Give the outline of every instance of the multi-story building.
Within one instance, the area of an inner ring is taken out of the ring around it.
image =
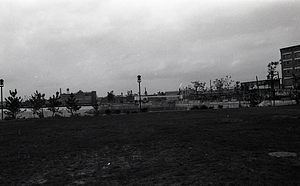
[[[91,104],[96,102],[97,98],[96,91],[86,92],[82,92],[84,91],[80,90],[76,93],[74,93],[76,100],[78,100],[80,105],[91,105]],[[70,95],[69,89],[67,89],[67,93],[60,93],[61,98],[60,100],[64,105],[66,100],[67,101]]]
[[[280,49],[281,57],[282,77],[282,84],[283,88],[293,88],[294,84],[294,76],[296,76],[300,78],[300,45],[295,45],[297,46],[294,46],[283,48]]]

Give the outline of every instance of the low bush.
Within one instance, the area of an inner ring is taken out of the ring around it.
[[[199,106],[193,106],[193,108],[192,106],[190,110],[195,110],[199,109]]]
[[[14,119],[10,116],[6,116],[5,115],[4,120],[11,120]]]
[[[114,113],[116,114],[120,114],[121,112],[121,110],[115,110]]]
[[[208,109],[209,107],[205,105],[201,105],[200,109]]]
[[[148,108],[146,107],[144,108],[143,109],[142,107],[141,112],[148,112]]]
[[[107,109],[105,110],[105,114],[109,115],[110,113],[111,115],[111,110]]]
[[[82,115],[80,113],[76,113],[72,116],[78,117]]]
[[[95,116],[99,116],[100,115],[100,111],[99,110],[95,110],[91,113]]]
[[[57,112],[54,116],[54,117],[59,118],[62,116],[58,113]]]

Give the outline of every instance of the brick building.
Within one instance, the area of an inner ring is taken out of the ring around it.
[[[300,45],[295,45],[297,46],[292,46],[280,49],[281,58],[282,76],[282,84],[283,88],[293,88],[294,84],[294,78],[292,77],[296,76],[300,78]]]
[[[76,93],[74,93],[74,94],[76,98],[76,100],[79,100],[78,104],[79,103],[81,105],[90,105],[96,101],[97,99],[96,91],[86,92],[84,92],[80,90]],[[60,94],[61,98],[60,100],[64,105],[66,100],[67,101],[71,93],[70,94],[68,89],[67,88],[67,93],[62,93]]]

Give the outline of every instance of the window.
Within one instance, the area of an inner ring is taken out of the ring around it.
[[[300,59],[296,59],[294,63],[298,68],[300,65]]]
[[[300,58],[300,52],[296,52],[298,53],[295,53],[295,58]]]
[[[287,68],[285,67],[291,67],[292,65],[292,61],[290,60],[287,60],[283,61],[282,65],[283,63],[283,67]]]
[[[283,59],[291,59],[292,55],[290,54],[284,54],[283,57]]]
[[[285,79],[285,84],[286,86],[294,84],[293,83],[293,79],[287,79],[286,81]]]
[[[284,75],[288,76],[292,75],[292,71],[294,71],[290,69],[286,69],[285,71],[284,69]]]

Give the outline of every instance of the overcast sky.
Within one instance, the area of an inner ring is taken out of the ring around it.
[[[159,91],[169,91],[188,86],[191,81],[199,80],[209,85],[209,81],[228,76],[237,81],[248,81],[255,80],[255,75],[260,79],[266,79],[267,63],[280,60],[280,48],[300,44],[300,0],[294,0],[157,0],[25,0],[0,0],[0,78],[5,79],[4,96],[8,97],[8,91],[16,88],[21,96],[29,96],[37,90],[46,94],[47,99],[61,89],[64,93],[68,87],[71,92],[96,90],[98,96],[105,96],[108,91],[114,90],[115,94],[126,93],[128,89],[138,93],[137,75],[142,75],[142,93],[146,86],[148,93],[155,93]]]

